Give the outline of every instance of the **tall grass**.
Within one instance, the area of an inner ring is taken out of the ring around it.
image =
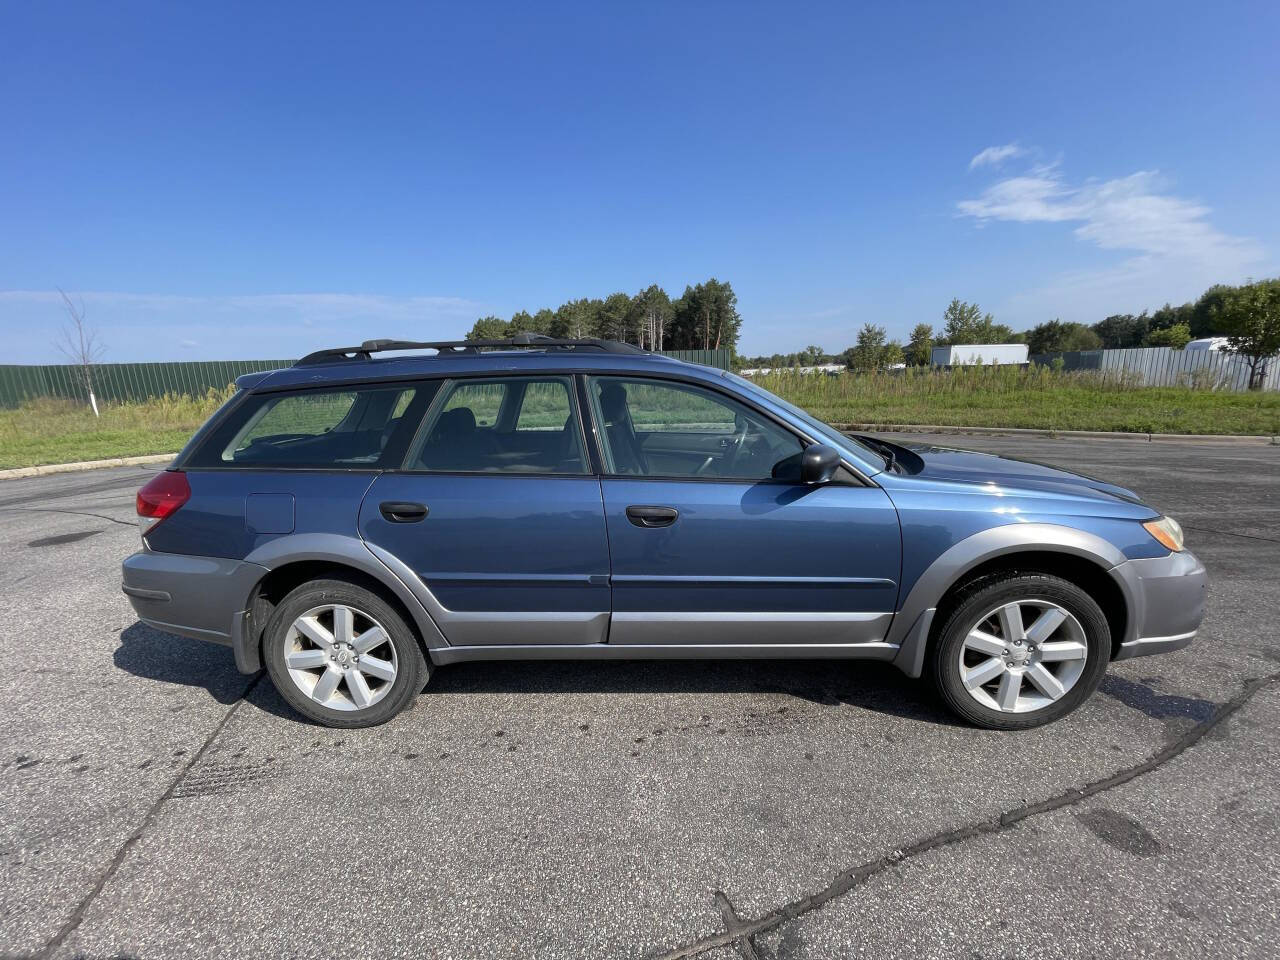
[[[179,450],[191,435],[231,394],[234,388],[229,386],[223,390],[210,389],[203,397],[169,394],[141,403],[102,405],[100,417],[95,417],[87,405],[60,398],[42,398],[29,401],[16,410],[0,410],[0,468],[171,452]]]
[[[1065,372],[1037,365],[1029,368],[987,366],[950,369],[915,368],[879,373],[846,373],[835,376],[807,375],[785,370],[754,378],[754,382],[834,424],[851,424],[981,426],[1199,434],[1220,433],[1277,435],[1280,431],[1280,392],[1230,392],[1194,387],[1144,387],[1131,375],[1083,371]]]

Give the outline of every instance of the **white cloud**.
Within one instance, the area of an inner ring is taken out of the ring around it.
[[[1156,171],[1142,171],[1106,182],[1088,181],[1076,187],[1065,183],[1055,168],[1040,168],[1027,175],[1008,178],[989,187],[978,199],[961,201],[957,206],[961,213],[983,221],[1000,220],[1019,222],[1076,222],[1075,235],[1104,249],[1124,249],[1162,256],[1199,256],[1225,254],[1235,257],[1256,257],[1260,252],[1252,241],[1223,234],[1208,222],[1209,207],[1164,192],[1167,185]]]
[[[1025,154],[1026,150],[1015,143],[996,146],[991,146],[983,150],[972,158],[969,165],[970,170],[989,165],[996,167],[1001,166],[1005,161]]]
[[[989,186],[979,197],[957,203],[958,212],[984,225],[993,222],[1074,224],[1074,237],[1105,251],[1127,251],[1129,256],[1103,268],[1062,272],[1038,289],[1012,295],[1008,303],[1014,310],[1035,309],[1038,313],[1029,322],[1039,322],[1041,313],[1092,322],[1109,313],[1138,310],[1197,297],[1206,287],[1219,282],[1241,282],[1264,261],[1265,252],[1255,240],[1226,234],[1209,222],[1210,207],[1172,193],[1169,182],[1156,171],[1142,171],[1106,181],[1088,180],[1078,184],[1067,183],[1056,165],[1035,167],[1021,175],[1007,177]]]

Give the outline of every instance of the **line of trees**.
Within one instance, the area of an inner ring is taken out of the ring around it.
[[[532,314],[525,310],[518,311],[508,321],[493,315],[479,318],[465,337],[469,340],[506,338],[525,332],[572,338],[601,338],[630,343],[652,350],[723,349],[736,352],[742,321],[737,309],[737,298],[730,283],[712,279],[686,287],[682,296],[673,301],[661,286],[654,284],[632,296],[624,292],[613,293],[604,298],[585,298],[568,301],[556,309],[543,308]]]
[[[835,355],[816,345],[795,353],[764,355],[740,359],[743,367],[796,367],[838,362],[853,370],[885,369],[897,365],[928,366],[935,345],[1026,343],[1031,354],[1145,346],[1166,346],[1180,349],[1193,339],[1214,336],[1227,337],[1229,351],[1240,355],[1251,368],[1251,385],[1260,386],[1266,375],[1268,362],[1280,352],[1280,277],[1237,286],[1214,285],[1195,301],[1176,307],[1168,304],[1153,312],[1111,315],[1092,325],[1051,320],[1024,331],[1015,331],[975,304],[953,299],[944,312],[940,332],[925,322],[914,326],[906,343],[887,339],[885,327],[866,322],[859,331],[854,345]]]

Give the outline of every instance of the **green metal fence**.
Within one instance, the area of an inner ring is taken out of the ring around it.
[[[732,352],[728,349],[707,349],[703,350],[691,350],[663,351],[664,355],[688,362],[701,364],[727,370],[731,368]]]
[[[203,395],[211,388],[223,389],[242,374],[288,366],[293,360],[226,361],[114,364],[97,364],[92,368],[95,394],[100,403],[120,403],[141,401],[166,394]],[[0,365],[0,406],[14,407],[27,400],[43,397],[63,397],[88,402],[79,367],[72,365]]]
[[[167,394],[202,396],[210,389],[223,389],[243,374],[291,366],[293,359],[253,360],[116,364],[96,364],[93,369],[94,393],[100,403],[138,402]],[[45,397],[60,397],[88,402],[79,368],[73,365],[0,365],[0,407],[15,407],[27,400]],[[731,354],[729,350],[666,351],[666,356],[725,369],[730,367]]]

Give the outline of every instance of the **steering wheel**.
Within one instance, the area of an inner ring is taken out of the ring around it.
[[[733,469],[736,465],[745,446],[750,429],[750,421],[739,415],[735,415],[735,433],[729,443],[729,449],[722,462],[721,476],[731,476]]]

